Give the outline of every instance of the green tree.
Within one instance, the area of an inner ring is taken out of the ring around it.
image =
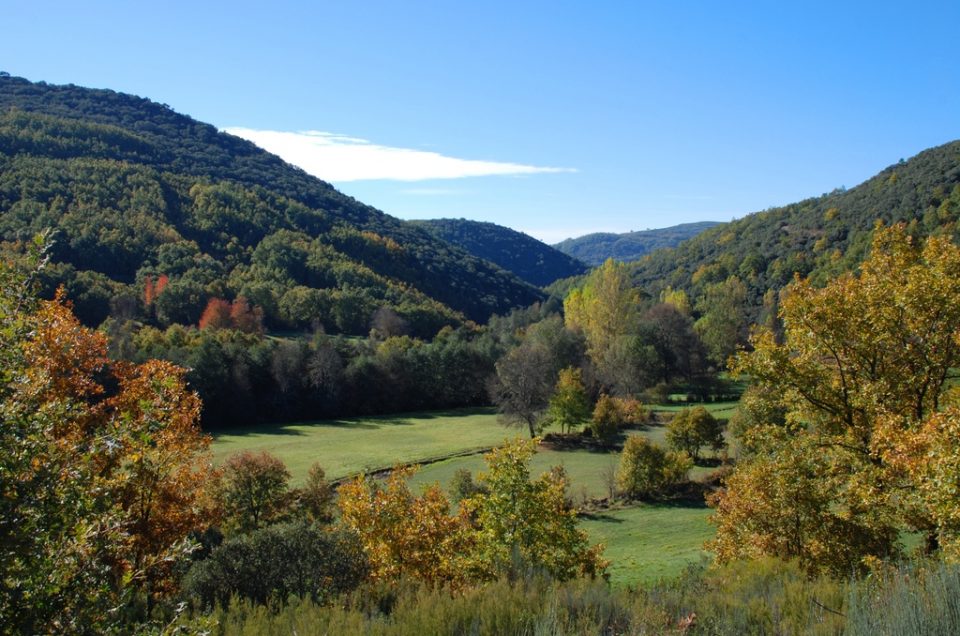
[[[745,341],[749,322],[746,315],[747,289],[738,277],[732,276],[721,283],[707,285],[703,295],[697,303],[697,307],[701,314],[694,327],[704,344],[711,359],[721,367],[725,367],[728,358],[736,349],[737,345]]]
[[[534,438],[540,429],[542,415],[548,405],[553,386],[551,368],[551,359],[547,351],[542,347],[525,343],[511,350],[496,363],[496,377],[491,388],[491,396],[498,407],[501,420],[508,425],[526,426],[531,438]]]
[[[620,491],[630,497],[652,497],[662,494],[666,488],[682,481],[693,464],[686,452],[677,453],[668,451],[639,435],[631,435],[625,443],[617,473],[617,486]]]
[[[603,545],[588,547],[586,533],[577,528],[576,511],[569,506],[565,495],[567,480],[562,471],[553,470],[534,480],[530,478],[529,461],[535,451],[536,442],[516,440],[485,455],[487,468],[479,474],[479,484],[485,491],[461,502],[461,508],[475,523],[474,546],[470,565],[480,578],[491,579],[510,571],[518,556],[525,565],[544,568],[554,577],[563,580],[580,575],[596,576],[602,574],[608,563],[601,558]]]
[[[560,371],[554,392],[550,399],[545,418],[547,422],[560,426],[561,432],[570,432],[573,428],[582,424],[590,417],[590,404],[583,384],[580,369],[567,368]]]
[[[692,457],[695,463],[699,459],[701,447],[708,446],[716,452],[722,450],[726,445],[723,435],[723,429],[721,424],[705,407],[700,406],[690,409],[685,409],[674,416],[667,427],[666,440],[669,446],[675,451],[684,451]]]

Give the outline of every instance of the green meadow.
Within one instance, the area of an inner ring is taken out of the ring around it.
[[[285,460],[295,484],[300,483],[313,463],[318,462],[332,479],[400,464],[421,463],[421,467],[411,481],[415,489],[437,482],[447,489],[455,472],[464,468],[475,474],[484,468],[483,451],[510,439],[524,435],[524,430],[502,426],[492,408],[479,408],[286,424],[220,432],[215,437],[213,447],[215,461],[221,462],[235,452],[265,450]],[[688,565],[707,557],[701,546],[715,533],[707,521],[710,511],[703,504],[646,504],[584,515],[581,525],[592,541],[606,544],[606,557],[611,560],[610,579],[617,585],[638,586],[678,575]],[[558,465],[564,468],[570,481],[569,495],[575,504],[608,497],[610,484],[619,461],[619,451],[581,449],[563,450],[541,447],[529,465],[534,477]],[[641,435],[664,445],[666,426],[655,425],[643,429],[627,431],[627,435]],[[736,402],[707,404],[714,416],[726,418],[733,414]],[[701,479],[714,469],[698,466],[691,471],[691,479]],[[686,407],[680,406],[657,406],[655,412],[669,415]]]

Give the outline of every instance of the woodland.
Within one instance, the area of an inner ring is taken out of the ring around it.
[[[960,141],[933,148],[857,186],[708,228],[689,240],[626,264],[610,257],[591,269],[534,240],[489,224],[400,221],[371,208],[249,144],[156,103],[123,94],[0,76],[0,473],[0,633],[568,633],[573,634],[948,633],[960,627],[960,414],[955,387],[960,347]],[[337,472],[315,460],[294,478],[285,457],[256,445],[292,422],[375,428],[361,418],[469,409],[495,413],[506,434],[476,447],[446,443],[444,462],[463,454],[483,467],[458,469],[446,484],[417,481],[431,466],[417,460]],[[709,505],[711,524],[703,558],[669,578],[627,586],[611,577],[617,566],[587,527],[650,505],[682,512]],[[547,453],[572,458],[577,451],[609,459],[602,496],[575,496],[577,465],[532,468]],[[246,437],[242,451],[218,452],[234,432]]]

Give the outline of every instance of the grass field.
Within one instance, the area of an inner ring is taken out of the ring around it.
[[[687,565],[708,557],[702,549],[703,543],[715,535],[714,527],[707,522],[710,510],[705,507],[654,504],[609,511],[581,520],[581,527],[587,532],[592,543],[601,542],[606,545],[604,556],[612,562],[609,570],[612,583],[617,585],[636,586],[679,575]]]
[[[246,450],[267,451],[283,459],[291,473],[294,485],[300,483],[313,463],[318,461],[331,479],[366,470],[392,466],[398,462],[409,463],[476,449],[489,448],[518,435],[519,430],[505,427],[499,423],[493,409],[480,408],[438,412],[405,414],[392,416],[355,418],[271,426],[220,432],[214,436],[213,451],[215,461],[219,463],[232,454]]]

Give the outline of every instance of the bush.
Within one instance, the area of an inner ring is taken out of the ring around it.
[[[684,480],[688,471],[693,465],[692,461],[685,452],[670,452],[640,436],[635,435],[628,438],[624,447],[617,475],[617,484],[620,491],[630,497],[649,497],[662,494],[665,489]]]
[[[307,521],[273,526],[228,540],[213,550],[209,558],[196,563],[187,574],[182,585],[184,595],[203,607],[209,608],[217,604],[226,606],[234,596],[260,605],[274,599],[283,604],[291,595],[321,603],[341,593],[354,589],[366,578],[368,571],[367,559],[356,536],[346,531],[329,532]]]

